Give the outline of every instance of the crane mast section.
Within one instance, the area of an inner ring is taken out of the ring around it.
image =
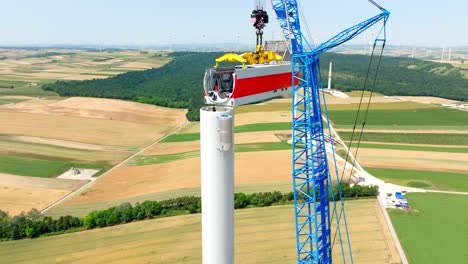
[[[329,178],[329,171],[325,145],[323,124],[321,119],[320,98],[318,86],[318,72],[319,62],[317,57],[307,56],[294,56],[292,60],[295,83],[293,87],[293,119],[292,126],[293,168],[292,173],[293,178],[294,204],[296,227],[296,240],[298,263],[328,264],[332,262],[331,247],[331,234],[329,192],[330,185]]]

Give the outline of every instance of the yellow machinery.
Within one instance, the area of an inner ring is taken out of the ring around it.
[[[227,53],[220,57],[215,60],[216,61],[215,68],[217,68],[220,62],[238,62],[242,63],[244,69],[246,67],[246,63],[251,64],[261,64],[268,63],[275,60],[281,63],[283,57],[272,51],[264,51],[262,45],[257,45],[257,48],[255,52],[247,52],[240,55],[233,53]]]
[[[216,59],[216,63],[214,69],[218,67],[220,62],[238,62],[242,63],[243,68],[246,68],[246,63],[251,64],[263,64],[268,63],[272,61],[276,61],[281,63],[283,57],[272,51],[265,51],[262,44],[263,29],[268,22],[268,15],[266,11],[264,11],[262,6],[258,4],[256,9],[252,11],[251,20],[254,24],[252,25],[257,29],[256,33],[257,37],[256,50],[255,52],[248,52],[238,55],[239,54],[229,53],[224,55]]]

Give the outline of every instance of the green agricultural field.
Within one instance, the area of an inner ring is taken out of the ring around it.
[[[123,147],[117,148],[105,147],[101,150],[91,150],[74,148],[61,146],[38,143],[26,142],[15,140],[14,136],[6,135],[0,135],[0,153],[8,153],[13,155],[22,156],[33,157],[41,159],[63,160],[81,162],[94,162],[98,161],[114,163],[119,160],[121,160],[130,155],[130,151],[135,151]]]
[[[0,172],[9,174],[18,175],[28,176],[45,177],[54,177],[58,176],[67,170],[71,167],[69,163],[61,161],[53,160],[38,159],[34,158],[20,157],[8,155],[0,155]]]
[[[369,111],[366,123],[366,127],[370,128],[374,126],[387,126],[395,128],[401,128],[405,126],[420,126],[421,129],[432,126],[463,127],[468,130],[468,112],[457,110],[438,107],[436,108],[412,109],[378,109]],[[356,118],[356,111],[346,110],[338,110],[329,112],[330,119],[335,123],[337,128],[352,127]],[[358,126],[360,127],[365,112],[362,112],[358,121]]]
[[[14,88],[18,86],[23,86],[27,84],[28,83],[16,80],[1,80],[0,83],[0,88],[5,89],[10,89]]]
[[[292,126],[292,123],[288,122],[277,122],[275,123],[259,123],[251,124],[236,126],[234,130],[236,134],[237,133],[252,132],[265,131],[286,130],[290,130]]]
[[[236,144],[235,147],[235,153],[244,152],[267,151],[278,150],[289,150],[292,148],[290,144],[285,141],[280,141],[282,142],[262,142],[256,143]]]
[[[187,133],[185,134],[172,134],[166,137],[162,140],[160,141],[161,143],[178,142],[195,141],[200,140],[200,134],[198,133]]]
[[[41,159],[0,154],[0,173],[5,173],[7,174],[18,175],[40,177],[56,177],[58,176],[72,167],[101,169],[101,170],[110,168],[110,165],[106,164],[86,164],[74,163],[61,160]]]
[[[429,264],[452,263],[468,263],[468,229],[466,226],[468,222],[468,196],[462,195],[427,193],[411,193],[406,195],[409,204],[415,211],[406,212],[394,209],[389,212],[400,241],[411,264]]]
[[[290,130],[292,126],[292,123],[288,122],[278,122],[276,123],[262,123],[252,124],[237,126],[235,128],[235,133],[251,132],[264,131],[285,130]]]
[[[282,103],[266,102],[264,103],[254,104],[239,106],[235,108],[236,115],[237,114],[253,112],[260,112],[287,111],[291,111],[292,108],[291,103]]]
[[[383,149],[406,150],[423,151],[434,152],[438,152],[461,153],[468,153],[468,147],[464,148],[464,147],[460,148],[452,147],[454,148],[441,146],[441,147],[430,146],[400,145],[385,144],[369,143],[361,143],[359,144],[360,148],[370,148]],[[358,144],[353,142],[352,146],[353,148],[357,146]]]
[[[17,103],[27,100],[25,99],[14,99],[4,98],[0,98],[0,105],[15,103]]]
[[[20,83],[13,88],[14,89],[9,89],[1,88],[0,91],[0,96],[3,95],[13,95],[32,96],[57,96],[56,92],[45,91],[40,88],[40,86],[30,86],[26,83]]]
[[[426,171],[408,170],[393,169],[371,168],[366,168],[367,171],[373,175],[385,181],[404,186],[428,189],[436,190],[457,191],[468,192],[468,174],[460,173]]]
[[[147,165],[156,164],[174,161],[177,160],[190,158],[199,156],[199,151],[193,151],[189,152],[179,153],[174,154],[160,155],[153,155],[143,156],[137,157],[131,161],[129,165],[134,166],[140,166]]]
[[[356,91],[346,92],[346,93],[348,96],[353,97],[360,97],[362,96],[367,97],[371,95],[371,92],[370,91],[354,90]],[[382,94],[375,92],[373,94],[372,92],[372,96],[383,96]]]
[[[0,255],[5,263],[53,263],[58,261],[68,263],[201,263],[201,229],[200,214],[164,218],[127,224],[117,226],[49,237],[0,242]],[[275,206],[271,207],[235,210],[235,253],[236,263],[293,263],[295,259],[295,247],[293,206]],[[381,212],[375,199],[347,202],[347,217],[350,228],[350,235],[353,240],[354,258],[357,263],[365,264],[386,263],[398,263],[398,257],[381,218]],[[334,258],[336,263],[340,263],[339,243],[334,243]]]
[[[178,153],[174,154],[158,155],[153,155],[143,156],[137,157],[131,161],[129,165],[134,166],[139,166],[155,164],[169,162],[177,160],[190,158],[199,156],[199,151],[192,151],[190,152]],[[235,144],[235,153],[246,152],[264,151],[281,150],[286,150],[291,149],[291,145],[284,141],[280,142],[261,142],[257,143]]]
[[[412,144],[422,144],[443,145],[447,145],[468,146],[468,134],[454,134],[446,133],[448,134],[434,133],[386,133],[364,132],[362,136],[362,141],[381,142],[405,143]],[[351,138],[352,132],[339,132],[340,135],[345,142]],[[357,129],[354,136],[354,142],[357,142],[359,134]]]
[[[418,109],[437,108],[438,106],[413,102],[399,102],[385,103],[379,102],[381,103],[371,103],[369,107],[370,111],[378,110],[405,109]],[[357,111],[359,104],[355,103],[349,104],[327,104],[327,108],[329,111],[342,110],[350,110]],[[361,110],[365,110],[367,105],[361,105]]]
[[[287,130],[291,130],[292,124],[288,122],[279,122],[277,123],[262,123],[243,125],[234,127],[235,133],[253,132],[264,131]],[[169,142],[176,142],[193,141],[200,140],[200,133],[185,133],[183,134],[173,134],[163,139],[160,143]]]

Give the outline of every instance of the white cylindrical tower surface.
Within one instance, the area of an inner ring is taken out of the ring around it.
[[[203,264],[234,264],[234,258],[234,156],[234,113],[232,108],[221,106],[209,106],[200,108],[200,124],[201,180],[202,206],[202,242]]]

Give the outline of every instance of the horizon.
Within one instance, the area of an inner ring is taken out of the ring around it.
[[[221,42],[219,43],[181,43],[153,45],[139,44],[118,44],[120,43],[113,44],[109,43],[105,44],[97,43],[45,43],[41,44],[25,43],[0,44],[0,48],[6,49],[13,48],[34,48],[67,49],[67,48],[104,49],[120,48],[122,49],[129,48],[137,50],[141,49],[164,48],[177,48],[194,46],[197,48],[204,48],[208,47],[213,48],[219,47],[220,49],[229,46],[235,47],[237,45],[243,48],[253,45],[243,43],[239,44],[234,42]],[[463,49],[468,48],[468,44],[464,45],[444,45],[440,46],[436,45],[416,45],[394,44],[387,44],[385,48],[426,48],[430,49],[447,48],[456,48]],[[338,48],[349,47],[347,48],[368,46],[370,44],[358,44],[344,44]]]
[[[218,1],[211,0],[196,2],[173,1],[169,3],[158,0],[149,2],[138,0],[131,2],[106,0],[95,2],[88,0],[73,2],[54,0],[46,0],[38,2],[30,0],[21,0],[5,3],[3,9],[9,11],[0,18],[0,23],[7,26],[0,28],[0,46],[29,45],[33,46],[54,45],[109,45],[132,46],[187,45],[205,45],[205,43],[235,43],[239,45],[255,46],[255,32],[249,20],[254,1],[248,1],[241,5],[229,5],[229,12],[225,12],[227,4],[222,4]],[[460,34],[468,24],[468,18],[463,12],[468,5],[460,0],[447,0],[443,6],[436,6],[421,0],[417,0],[404,4],[398,1],[382,0],[378,3],[392,12],[388,24],[388,45],[447,47],[468,46],[468,34]],[[301,1],[305,19],[300,20],[305,27],[310,27],[312,40],[317,43],[325,40],[342,30],[379,13],[379,11],[365,0],[351,3],[334,0],[330,0],[325,3],[316,1]],[[281,39],[281,32],[269,3],[266,3],[266,9],[270,16],[270,22],[264,31],[264,40]],[[370,31],[356,38],[352,43],[365,44],[375,37],[380,27],[373,27]]]

